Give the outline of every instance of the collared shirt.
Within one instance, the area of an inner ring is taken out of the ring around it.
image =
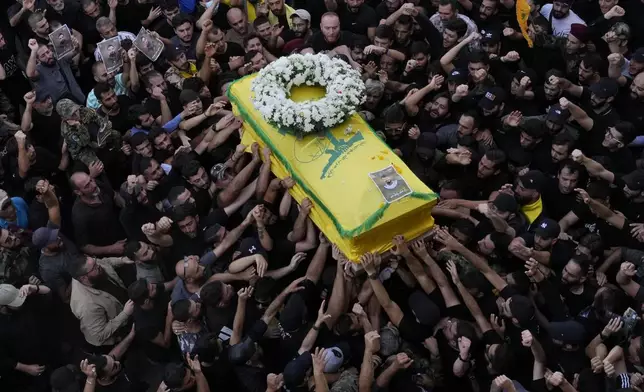
[[[129,32],[124,31],[116,33],[119,39],[119,42],[125,39],[129,39],[133,42],[135,41],[136,37],[135,35]],[[99,49],[97,44],[97,48],[95,50],[94,54],[96,61],[102,61],[102,57]],[[101,41],[102,42],[106,40]]]
[[[198,75],[199,71],[196,65],[195,61],[188,60],[189,67],[188,71],[183,71],[175,67],[176,66],[171,66],[165,73],[164,78],[166,82],[172,85],[179,90],[182,90],[183,81],[188,78],[194,77]]]
[[[115,81],[116,81],[115,85],[113,89],[116,95],[128,95],[128,90],[124,82],[124,77],[123,73],[120,73],[115,76]],[[97,110],[101,105],[94,92],[93,88],[88,95],[86,103],[86,107]]]
[[[36,91],[41,92],[52,97],[54,105],[66,94],[71,94],[71,98],[78,103],[85,102],[85,96],[79,86],[72,71],[68,60],[64,59],[55,62],[52,67],[40,63],[35,67],[39,75],[31,80],[36,84]]]

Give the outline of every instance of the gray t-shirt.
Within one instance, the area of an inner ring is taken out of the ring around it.
[[[158,265],[139,262],[135,262],[136,270],[136,275],[137,279],[145,279],[149,283],[156,284],[160,284],[164,283],[164,279],[160,269]]]

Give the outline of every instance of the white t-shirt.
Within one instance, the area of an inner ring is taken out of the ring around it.
[[[558,36],[566,36],[570,33],[571,25],[577,23],[585,25],[587,23],[571,10],[570,10],[568,15],[565,18],[561,19],[552,18],[551,26],[553,31],[553,35]],[[540,10],[541,15],[543,15],[547,19],[549,19],[553,4],[545,4]]]

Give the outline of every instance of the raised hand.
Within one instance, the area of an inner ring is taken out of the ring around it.
[[[240,301],[244,301],[245,302],[251,297],[254,290],[254,288],[250,286],[240,289],[237,293],[238,296]]]
[[[299,252],[294,255],[291,259],[289,264],[289,268],[291,268],[291,270],[295,270],[304,259],[306,259],[306,253],[302,252]]]
[[[372,275],[377,273],[377,267],[375,263],[375,257],[373,253],[367,253],[363,254],[360,258],[360,261],[363,268],[367,274],[371,276]]]
[[[528,330],[525,330],[521,332],[521,342],[524,347],[531,347],[533,343],[533,337],[532,333]]]
[[[365,345],[365,349],[372,353],[377,353],[380,349],[380,336],[377,331],[370,331],[364,335]]]
[[[417,140],[419,137],[421,133],[419,127],[416,125],[415,125],[411,127],[408,132],[408,137],[412,140]]]
[[[608,323],[603,329],[601,333],[601,335],[607,337],[611,336],[619,331],[623,328],[623,322],[620,317],[616,317],[611,319]]]
[[[413,363],[414,361],[405,353],[400,353],[396,355],[396,358],[394,364],[398,369],[406,369],[410,367]]]
[[[504,121],[507,126],[512,127],[518,127],[522,120],[522,115],[521,111],[512,111],[505,119]]]
[[[410,251],[408,245],[405,241],[405,240],[404,236],[400,235],[395,235],[397,236],[394,236],[392,241],[393,245],[391,249],[391,253],[397,256],[405,256],[410,254]]]
[[[449,273],[454,284],[456,284],[460,283],[460,276],[459,278],[457,267],[453,260],[450,259],[447,263],[446,268]]]

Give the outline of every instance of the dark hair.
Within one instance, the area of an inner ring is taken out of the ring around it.
[[[503,150],[497,149],[492,149],[487,151],[486,151],[484,155],[487,159],[494,163],[495,168],[506,163],[507,159],[507,157]]]
[[[182,86],[182,90],[191,90],[196,92],[199,93],[200,91],[205,85],[204,81],[201,78],[197,77],[191,77],[184,80]]]
[[[139,117],[150,113],[143,104],[137,104],[130,106],[128,109],[128,120],[133,123],[135,124],[139,124],[140,122]]]
[[[100,100],[98,101],[102,100],[102,94],[106,93],[113,90],[111,86],[110,86],[106,83],[97,83],[94,88],[94,92],[95,96]]]
[[[587,52],[582,59],[585,68],[591,69],[596,73],[602,74],[604,70],[605,66],[604,59],[598,54],[594,52]]]
[[[159,5],[162,11],[166,11],[173,10],[179,8],[177,1],[171,0],[162,0]]]
[[[492,286],[489,282],[481,272],[477,270],[470,270],[464,272],[460,278],[465,288],[472,289],[476,289],[480,292],[484,293],[490,290]]]
[[[565,159],[565,160],[561,162],[560,167],[558,173],[560,173],[565,169],[567,168],[571,173],[579,173],[580,177],[584,172],[585,174],[585,167],[582,165],[570,159]]]
[[[150,64],[153,64],[153,62],[141,52],[137,52],[136,59],[135,57],[135,61],[137,68],[138,69],[139,69]]]
[[[257,38],[258,39],[261,41],[261,37],[256,33],[252,32],[254,33],[250,33],[243,39],[242,44],[243,42],[243,47],[245,48],[250,40]]]
[[[453,11],[456,12],[458,11],[457,6],[454,0],[440,0],[439,5],[440,6],[449,5],[451,6]]]
[[[171,24],[173,28],[174,29],[175,29],[185,23],[187,23],[194,24],[194,20],[191,15],[182,12],[172,18]]]
[[[376,28],[375,37],[383,39],[393,40],[395,35],[393,30],[391,26],[385,24],[381,24],[383,25],[380,25]]]
[[[191,300],[187,299],[181,299],[172,304],[171,308],[174,319],[180,322],[185,322],[189,320],[191,316],[190,315]]]
[[[426,55],[428,55],[430,49],[428,44],[422,41],[413,41],[410,46],[409,49],[410,55],[413,56],[417,54],[422,53]]]
[[[461,114],[461,117],[466,116],[464,117],[469,117],[473,119],[473,129],[477,129],[481,122],[481,118],[477,111],[471,110],[469,110]]]
[[[466,34],[467,30],[467,26],[466,22],[459,18],[455,18],[457,19],[450,20],[444,23],[444,26],[445,30],[449,30],[455,32],[459,38],[463,37]]]
[[[479,340],[475,329],[472,324],[466,321],[458,319],[456,337],[458,338],[463,337],[467,337],[472,343],[473,347]]]
[[[579,238],[579,245],[583,246],[590,249],[592,256],[599,257],[603,256],[604,246],[602,238],[599,234],[595,233],[589,233]]]
[[[223,297],[223,293],[224,289],[223,283],[219,281],[213,281],[203,286],[200,291],[200,297],[203,304],[209,306],[213,307],[217,307]]]
[[[173,221],[178,223],[184,220],[189,217],[193,217],[197,216],[197,212],[196,207],[193,203],[185,203],[185,204],[177,206],[172,210]]]
[[[529,123],[520,127],[520,131],[535,139],[538,139],[543,138],[544,134],[545,136],[546,131],[545,127],[541,126],[541,124],[538,125],[533,123]]]
[[[590,266],[591,263],[589,258],[585,255],[576,254],[568,261],[573,262],[580,266],[582,276],[587,276]]]
[[[163,377],[163,381],[167,387],[173,390],[179,390],[183,385],[184,380],[187,369],[183,364],[179,363],[168,363],[165,367]]]
[[[485,65],[489,65],[489,58],[488,53],[480,50],[475,50],[471,52],[467,56],[469,64],[470,63],[482,63]]]
[[[550,77],[551,76],[555,76],[559,78],[563,78],[565,77],[565,73],[561,70],[554,68],[549,70],[548,70],[545,75],[544,80],[548,80]]]
[[[191,160],[191,161],[187,163],[182,167],[181,172],[183,177],[187,179],[188,178],[197,174],[200,168],[202,168],[201,164],[196,160]]]
[[[169,191],[167,196],[167,200],[172,204],[179,196],[181,194],[186,191],[186,187],[182,186],[173,186]]]
[[[512,276],[515,282],[513,286],[519,293],[519,294],[527,296],[529,293],[531,283],[529,277],[522,271],[516,271],[509,274]]]
[[[139,251],[141,248],[141,243],[138,241],[130,240],[132,241],[128,241],[125,247],[124,251],[124,255],[130,259],[133,260],[136,258],[135,253]]]
[[[267,17],[263,16],[259,16],[253,21],[253,25],[256,29],[261,25],[266,23],[270,23],[269,19]]]
[[[632,123],[625,121],[618,121],[614,126],[615,130],[621,134],[622,136],[620,141],[625,145],[629,144],[634,140],[637,135],[634,127]]]
[[[139,132],[135,134],[130,138],[130,145],[134,148],[148,141],[148,137],[145,133],[141,132]]]
[[[413,22],[413,18],[409,15],[401,15],[396,21],[397,24],[400,24],[406,26],[411,26]]]
[[[461,218],[453,222],[450,226],[450,231],[457,230],[470,238],[474,236],[476,229],[474,223],[467,219]]]
[[[81,0],[81,5],[83,9],[87,7],[88,6],[93,3],[97,3],[98,5],[98,0]]]
[[[158,71],[154,70],[144,75],[142,79],[146,87],[150,87],[151,83],[150,81],[151,79],[156,77],[163,78],[163,74],[162,76]]]
[[[392,124],[405,123],[406,119],[405,113],[401,105],[395,103],[384,109],[382,116],[385,124],[390,123],[388,124]]]
[[[141,174],[143,173],[150,167],[152,162],[157,160],[154,159],[154,158],[145,157],[141,157],[139,163],[139,173],[137,174]]]
[[[156,125],[152,127],[147,136],[148,140],[153,144],[154,144],[154,140],[159,136],[167,134],[167,133],[164,129]]]
[[[570,133],[564,130],[555,135],[552,142],[552,145],[567,145],[568,149],[570,150],[576,141],[574,139]]]
[[[471,150],[476,148],[477,144],[477,141],[473,135],[457,135],[457,142],[458,146],[465,147]]]
[[[148,284],[144,277],[135,281],[129,285],[128,290],[128,298],[138,305],[142,305],[149,296]]]
[[[461,195],[462,195],[465,190],[465,186],[462,181],[460,181],[457,179],[451,179],[453,180],[448,180],[442,183],[440,187],[441,190],[451,190],[455,191]]]
[[[598,180],[590,182],[586,188],[586,190],[589,196],[594,199],[604,200],[609,198],[611,193],[610,187],[608,183],[602,180]]]
[[[371,44],[367,37],[360,35],[354,34],[352,39],[351,42],[351,47],[354,48],[363,48]]]
[[[340,336],[345,336],[350,333],[352,322],[351,317],[346,313],[342,313],[338,318],[337,322],[335,326],[334,331]]]
[[[508,343],[503,343],[499,345],[494,354],[490,359],[490,364],[493,370],[498,374],[504,374],[513,365],[514,355],[512,350]]]
[[[107,359],[102,355],[90,355],[87,359],[89,364],[94,365],[95,365],[95,369],[97,377],[100,378],[104,376],[104,369],[107,364]]]

